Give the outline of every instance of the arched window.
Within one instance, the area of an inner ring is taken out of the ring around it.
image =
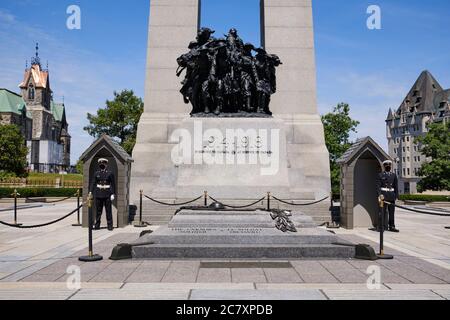
[[[30,100],[34,100],[35,98],[35,89],[33,85],[33,84],[30,83],[28,91],[28,99]]]

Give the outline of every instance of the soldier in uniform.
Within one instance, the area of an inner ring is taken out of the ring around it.
[[[99,165],[99,171],[95,172],[94,178],[92,182],[90,187],[90,191],[94,196],[96,203],[97,212],[96,217],[94,229],[96,230],[100,230],[101,219],[103,211],[103,207],[105,207],[107,220],[108,230],[111,231],[113,230],[112,203],[115,199],[115,177],[113,173],[108,170],[108,159],[99,159],[98,163]]]
[[[392,172],[393,163],[389,160],[383,163],[384,170],[379,176],[377,184],[378,195],[380,196],[383,195],[385,200],[391,204],[384,203],[386,204],[383,210],[385,225],[385,230],[398,233],[399,231],[395,225],[395,203],[398,198],[398,178],[396,174]],[[378,225],[378,229],[382,228]]]

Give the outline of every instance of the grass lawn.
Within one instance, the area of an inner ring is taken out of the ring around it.
[[[79,174],[67,174],[65,175],[55,174],[35,173],[30,173],[29,177],[28,175],[28,179],[29,181],[38,180],[40,181],[45,180],[56,180],[57,178],[61,178],[65,180],[66,181],[82,181],[83,179],[83,175]]]

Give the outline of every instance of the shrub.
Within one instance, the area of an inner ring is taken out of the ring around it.
[[[13,179],[16,178],[16,174],[14,173],[8,172],[1,170],[0,171],[0,181]]]
[[[17,188],[17,192],[20,194],[20,198],[48,197],[70,197],[75,195],[78,189],[74,188],[58,188],[60,189],[52,188]],[[0,188],[0,198],[10,198],[14,192],[15,188]]]
[[[433,202],[450,202],[450,196],[429,195],[418,194],[414,195],[400,195],[400,200],[405,201],[414,201]]]

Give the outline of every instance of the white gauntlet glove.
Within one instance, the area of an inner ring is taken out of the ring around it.
[[[113,201],[115,200],[115,195],[111,195],[111,199],[110,197],[111,201]]]

